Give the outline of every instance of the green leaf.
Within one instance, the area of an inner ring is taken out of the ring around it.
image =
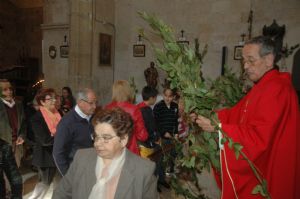
[[[190,160],[190,167],[195,167],[195,157],[193,155],[192,158]]]
[[[217,146],[218,146],[216,142],[217,141],[212,138],[210,138],[209,140],[209,144],[211,148],[212,146],[212,149],[217,150]]]
[[[240,154],[241,149],[242,151],[243,146],[238,143],[234,143],[233,146],[234,151],[235,153],[236,159],[238,159]]]
[[[228,140],[227,139],[223,137],[221,140],[221,144],[226,144],[224,143]]]
[[[267,196],[263,189],[263,187],[259,184],[255,186],[251,193],[255,195],[257,194],[261,194],[264,198],[265,197]]]
[[[234,142],[233,141],[231,138],[228,138],[228,142],[229,140],[228,145],[231,150],[232,148],[232,146]]]
[[[207,132],[203,132],[203,136],[205,140],[209,140],[211,137],[211,133]]]

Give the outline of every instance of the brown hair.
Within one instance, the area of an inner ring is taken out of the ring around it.
[[[103,109],[96,113],[92,121],[94,128],[97,124],[102,123],[107,123],[111,125],[118,136],[122,138],[126,135],[130,138],[131,135],[133,130],[133,121],[130,114],[126,112],[119,108],[115,108],[111,109]]]
[[[119,102],[132,102],[134,98],[134,94],[133,90],[130,86],[129,82],[125,80],[118,80],[113,84],[112,91],[112,101]]]
[[[41,107],[41,104],[42,106],[41,101],[45,101],[46,96],[52,96],[53,94],[56,95],[56,93],[54,89],[50,88],[44,88],[40,90],[37,94],[35,98],[39,106],[40,105]]]

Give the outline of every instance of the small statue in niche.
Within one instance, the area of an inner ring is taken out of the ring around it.
[[[148,86],[155,88],[157,87],[158,79],[157,81],[158,77],[158,72],[156,68],[155,69],[155,64],[154,62],[150,62],[150,67],[149,67],[144,71],[144,75],[147,83],[147,87]]]

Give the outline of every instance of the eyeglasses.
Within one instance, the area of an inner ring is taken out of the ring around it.
[[[80,99],[83,101],[87,103],[92,106],[93,105],[97,105],[97,101],[90,102],[84,99]]]
[[[47,100],[52,101],[56,101],[56,98],[54,97],[50,97],[52,98],[45,98],[45,102]]]
[[[119,136],[107,135],[98,136],[94,134],[92,135],[91,136],[94,141],[95,142],[104,141],[102,142],[107,143],[112,139],[116,137],[117,137]]]

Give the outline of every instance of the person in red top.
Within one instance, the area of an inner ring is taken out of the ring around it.
[[[242,150],[255,165],[263,178],[267,180],[267,187],[272,199],[293,199],[300,198],[299,192],[300,180],[299,172],[300,168],[299,126],[300,122],[298,102],[296,92],[291,83],[291,78],[289,73],[282,73],[274,69],[274,42],[266,37],[260,36],[252,39],[245,44],[242,52],[244,68],[247,75],[254,85],[247,95],[238,102],[234,107],[218,111],[218,116],[222,130],[235,142],[239,142],[243,146]],[[222,199],[245,198],[249,199],[256,198],[264,198],[260,195],[251,194],[252,190],[259,183],[248,163],[240,157],[237,161],[233,150],[229,149],[226,142],[221,148],[222,180]],[[210,120],[202,116],[198,116],[197,123],[204,130],[208,132],[213,132],[214,128],[211,124]]]
[[[142,115],[140,110],[136,105],[132,104],[134,98],[134,94],[133,91],[130,86],[129,82],[125,80],[118,80],[113,84],[112,93],[112,102],[105,106],[105,108],[111,109],[115,107],[118,107],[122,109],[126,112],[130,114],[134,122],[134,130],[132,135],[128,143],[127,148],[134,153],[138,155],[140,155],[140,154],[137,141],[145,142],[148,138],[148,133],[144,125],[144,123]]]

